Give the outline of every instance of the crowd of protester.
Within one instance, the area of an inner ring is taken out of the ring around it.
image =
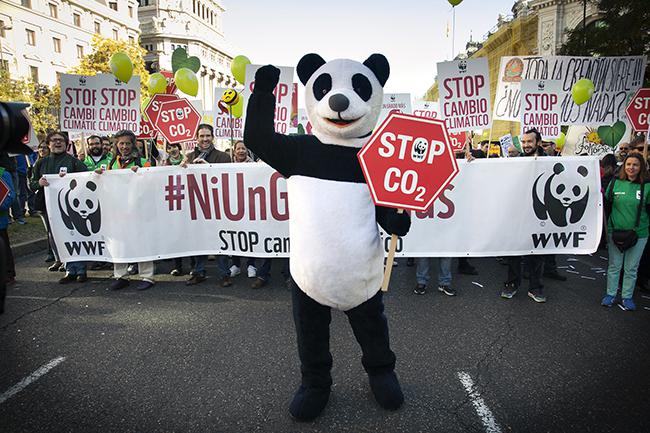
[[[25,224],[25,216],[40,216],[48,232],[48,251],[46,260],[49,270],[66,272],[58,283],[87,282],[87,270],[114,269],[110,290],[120,290],[130,285],[132,275],[139,274],[140,280],[135,288],[146,291],[155,284],[155,263],[151,261],[128,264],[116,264],[76,262],[60,263],[46,213],[44,190],[48,185],[46,175],[93,171],[100,175],[107,170],[137,170],[143,167],[172,165],[186,167],[191,164],[252,163],[256,161],[243,141],[237,141],[229,152],[222,152],[215,147],[213,129],[210,125],[201,124],[197,132],[195,149],[185,154],[180,144],[167,144],[162,152],[156,146],[139,139],[130,131],[120,131],[110,138],[91,135],[85,139],[85,146],[72,146],[66,134],[58,131],[49,133],[33,155],[12,157],[0,153],[0,175],[10,191],[0,203],[0,236],[5,240],[7,261],[1,272],[6,274],[7,286],[15,283],[15,267],[6,228],[10,223]],[[609,256],[606,293],[600,304],[609,307],[618,302],[623,309],[634,310],[633,295],[636,287],[648,291],[650,261],[647,243],[650,217],[650,188],[643,187],[650,178],[647,161],[643,157],[645,138],[639,135],[629,143],[620,144],[617,154],[608,154],[601,158],[601,180],[605,211],[605,223],[602,246],[606,246]],[[214,257],[200,256],[172,258],[171,276],[182,277],[189,270],[187,285],[201,284],[206,280],[206,262],[211,258],[215,260],[218,283],[222,288],[232,285],[232,279],[244,272],[252,281],[251,288],[258,289],[269,283],[272,260],[218,255]],[[507,275],[500,297],[510,299],[520,290],[524,279],[528,280],[528,296],[537,303],[546,302],[543,279],[566,281],[566,277],[558,272],[554,255],[528,255],[497,258],[502,264],[507,265]],[[452,283],[452,257],[407,259],[406,266],[415,266],[416,285],[413,292],[423,296],[430,285],[431,259],[437,259],[437,290],[449,296],[455,296],[457,292]],[[531,130],[522,135],[520,148],[510,145],[507,149],[508,157],[539,157],[560,155],[552,141],[544,141],[537,130]],[[455,157],[468,159],[502,157],[503,150],[499,142],[481,141],[479,148],[457,153]],[[457,272],[477,276],[477,271],[468,258],[458,258]],[[284,259],[281,273],[284,280],[289,281],[288,261]],[[1,309],[4,292],[0,298]]]

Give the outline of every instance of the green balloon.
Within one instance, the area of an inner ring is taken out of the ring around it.
[[[111,57],[109,61],[109,66],[112,72],[117,79],[127,84],[133,73],[133,65],[128,55],[122,52],[115,52]]]
[[[577,81],[573,86],[571,90],[573,100],[578,106],[588,101],[592,96],[594,92],[594,83],[589,79],[584,78]]]
[[[179,90],[188,95],[195,96],[198,94],[198,80],[194,72],[187,68],[181,68],[176,71],[174,76],[175,84]]]
[[[613,125],[609,126],[600,126],[597,131],[600,138],[602,142],[613,148],[617,147],[616,146],[623,137],[625,135],[626,127],[625,123],[621,121],[616,121]]]
[[[168,85],[166,77],[162,73],[158,72],[151,75],[148,82],[148,88],[151,94],[162,94],[166,93],[167,85]]]
[[[231,64],[231,72],[235,78],[239,83],[243,85],[245,81],[245,77],[246,65],[251,64],[251,62],[246,56],[242,55],[237,55],[233,60]]]
[[[448,0],[449,3],[454,7],[460,4],[464,0]]]
[[[243,113],[243,98],[240,97],[235,105],[231,106],[231,112],[233,116],[233,117],[237,118],[241,118],[241,117]]]

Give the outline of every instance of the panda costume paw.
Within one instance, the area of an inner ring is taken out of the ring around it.
[[[410,215],[374,205],[357,156],[358,152],[368,140],[376,126],[383,99],[383,87],[391,71],[387,60],[382,54],[373,54],[362,63],[346,59],[337,59],[327,62],[316,54],[306,54],[296,67],[298,78],[305,86],[305,104],[314,135],[284,135],[275,132],[275,97],[272,92],[279,80],[279,70],[269,64],[256,70],[255,85],[248,103],[243,141],[253,152],[287,179],[289,202],[291,247],[290,256],[293,313],[301,367],[301,385],[290,404],[289,413],[298,420],[312,420],[320,414],[327,404],[330,395],[332,359],[329,344],[329,330],[332,309],[344,311],[363,354],[361,362],[369,377],[370,387],[378,403],[385,409],[396,410],[402,405],[404,398],[394,370],[396,358],[390,347],[388,326],[380,287],[383,279],[384,251],[377,224],[391,234],[406,235],[410,226]]]

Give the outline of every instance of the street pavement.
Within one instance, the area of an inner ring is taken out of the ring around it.
[[[454,275],[455,298],[430,289],[425,295],[413,295],[415,268],[406,266],[406,259],[400,258],[385,299],[393,349],[397,355],[397,369],[407,401],[398,412],[383,411],[373,400],[360,360],[360,351],[343,313],[332,314],[331,337],[334,383],[329,405],[314,423],[298,423],[289,416],[288,405],[299,382],[299,368],[289,294],[280,275],[281,262],[274,263],[271,284],[257,291],[249,288],[251,280],[240,274],[231,288],[218,288],[214,277],[197,286],[185,287],[184,278],[169,277],[170,261],[157,266],[159,283],[145,293],[128,288],[118,292],[107,291],[109,272],[90,272],[91,279],[85,284],[57,285],[60,274],[46,271],[43,253],[17,260],[18,283],[9,289],[5,315],[0,316],[0,432],[505,432],[650,432],[650,295],[636,294],[637,312],[599,306],[605,287],[606,252],[600,251],[591,256],[558,256],[558,263],[568,282],[545,281],[548,303],[536,304],[521,290],[511,301],[498,297],[507,268],[493,258],[471,259],[480,272],[477,276]],[[207,270],[214,272],[214,261]]]

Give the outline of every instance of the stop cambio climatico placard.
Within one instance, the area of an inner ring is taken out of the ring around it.
[[[65,131],[104,134],[103,135],[113,134],[121,130],[130,130],[137,134],[140,127],[140,80],[139,76],[133,76],[128,83],[119,82],[112,74],[100,74],[93,76],[72,75],[64,74],[61,78],[61,129]]]

